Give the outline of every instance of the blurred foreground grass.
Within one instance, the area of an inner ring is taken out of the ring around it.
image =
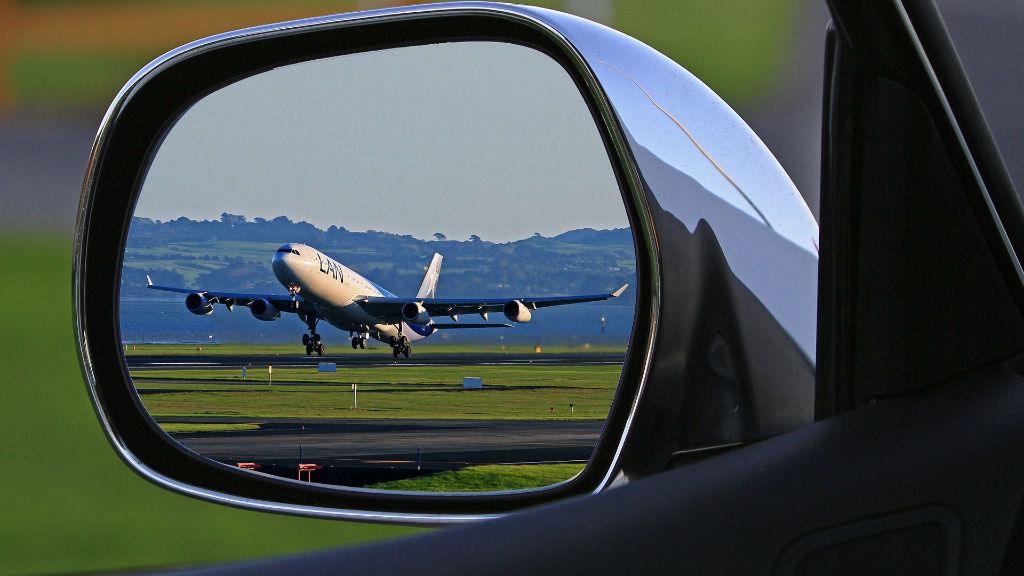
[[[410,528],[299,518],[239,510],[178,495],[152,485],[129,470],[113,452],[95,416],[80,371],[73,338],[70,286],[71,241],[67,236],[38,233],[18,234],[0,231],[0,275],[23,299],[5,311],[0,328],[0,356],[3,390],[0,403],[0,545],[0,574],[87,572],[172,565],[190,565],[321,549],[412,533]]]
[[[288,19],[330,14],[365,8],[420,3],[416,0],[297,0],[286,3],[263,0],[147,1],[99,0],[88,2],[59,0],[14,3],[10,42],[0,42],[0,73],[4,73],[4,51],[6,46],[11,97],[16,105],[81,106],[105,105],[136,70],[163,52],[188,41],[227,30]],[[754,100],[776,86],[799,12],[808,2],[804,0],[601,0],[533,0],[526,3],[595,18],[650,45],[690,70],[730,103]]]

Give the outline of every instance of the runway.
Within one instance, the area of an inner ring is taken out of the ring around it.
[[[303,354],[247,354],[233,355],[199,354],[183,356],[159,355],[134,355],[126,356],[127,365],[131,370],[237,368],[245,366],[304,367],[315,367],[321,362],[336,363],[339,369],[345,366],[356,367],[392,367],[396,365],[415,366],[476,365],[603,365],[622,364],[624,353],[550,353],[534,354],[414,352],[410,358],[394,358],[387,349],[381,349],[333,355],[317,356],[307,356]]]
[[[159,422],[260,423],[260,429],[245,431],[185,433],[173,435],[179,442],[203,456],[232,465],[242,462],[258,462],[261,471],[294,478],[299,462],[320,464],[323,468],[316,473],[316,482],[359,486],[477,464],[505,463],[584,462],[589,458],[604,424],[603,420],[569,421],[395,420],[310,420],[286,419],[190,418],[160,418]]]
[[[259,464],[260,471],[295,479],[299,462],[314,463],[323,467],[314,473],[316,482],[360,486],[479,464],[561,462],[586,462],[598,440],[605,420],[317,419],[226,417],[159,417],[160,423],[243,423],[260,425],[257,430],[181,433],[173,435],[179,442],[201,455],[233,466],[243,461]],[[270,354],[159,356],[127,356],[128,367],[135,373],[157,370],[239,369],[243,367],[314,368],[321,362],[335,363],[338,369],[406,366],[505,365],[621,365],[624,353],[416,353],[410,358],[394,358],[384,349],[322,356],[307,356],[303,354]],[[159,384],[160,380],[146,379],[147,386]],[[142,394],[161,391],[148,387]]]

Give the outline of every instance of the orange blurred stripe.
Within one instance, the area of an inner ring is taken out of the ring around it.
[[[187,5],[131,3],[119,5],[92,5],[72,3],[57,5],[27,6],[14,4],[7,0],[0,0],[0,20],[0,33],[0,38],[7,37],[7,51],[46,53],[60,52],[163,51],[195,39],[230,30],[280,21],[344,12],[368,7],[366,1],[277,4]],[[378,4],[409,4],[417,2],[382,2]],[[0,52],[6,51],[0,44]]]
[[[12,0],[0,0],[0,111],[4,110],[10,103],[13,97],[10,87],[10,53],[11,39],[13,32],[13,9]]]

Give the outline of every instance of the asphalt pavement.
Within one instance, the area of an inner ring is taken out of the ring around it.
[[[179,442],[202,456],[230,465],[246,462],[257,463],[262,471],[288,477],[297,476],[298,463],[314,463],[322,467],[317,474],[317,482],[360,486],[479,464],[508,464],[586,462],[596,444],[604,424],[603,420],[559,420],[545,421],[493,420],[399,420],[395,419],[351,420],[219,418],[159,418],[160,423],[260,423],[257,430],[185,433],[173,435]]]

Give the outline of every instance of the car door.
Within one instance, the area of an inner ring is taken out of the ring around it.
[[[1024,248],[1024,214],[933,4],[925,0],[864,3],[831,1],[833,20],[827,39],[823,126],[820,264],[818,270],[814,421],[744,445],[728,434],[713,438],[713,450],[682,455],[646,447],[672,444],[656,409],[640,398],[633,418],[645,424],[623,431],[622,469],[642,471],[600,493],[572,497],[493,520],[389,543],[257,563],[211,568],[223,573],[338,571],[385,573],[429,571],[437,573],[562,573],[685,572],[719,574],[994,574],[1019,572],[1023,562],[1021,497],[1024,486],[1024,387],[1020,373],[1024,334],[1024,273],[1018,256]],[[727,414],[682,411],[690,419],[708,418],[701,429],[713,430]],[[192,459],[198,477],[212,469]],[[777,369],[771,382],[784,382],[786,374]],[[242,486],[241,476],[222,484]],[[293,488],[303,498],[314,492]]]
[[[834,1],[826,51],[819,297],[816,422],[762,442],[677,467],[595,496],[580,497],[497,520],[396,542],[221,569],[239,574],[253,569],[277,572],[337,569],[375,573],[415,572],[427,562],[434,573],[968,574],[1017,574],[1024,565],[1021,495],[1024,488],[1024,386],[1019,355],[1024,347],[1024,285],[1018,256],[1024,241],[1024,215],[933,3],[915,0],[866,3]]]

